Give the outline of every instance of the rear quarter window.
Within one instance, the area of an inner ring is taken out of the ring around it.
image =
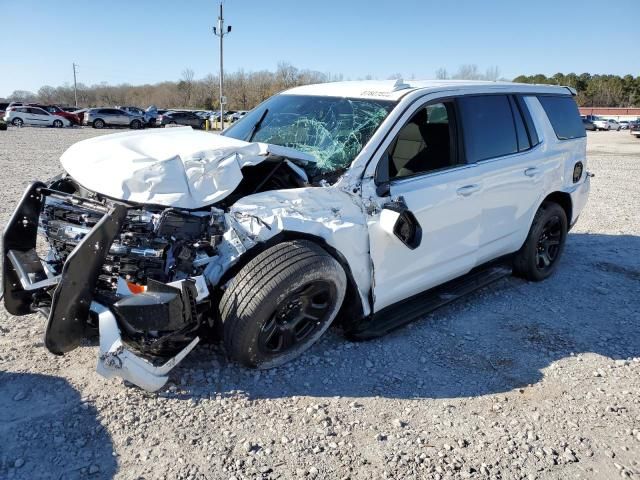
[[[548,117],[558,139],[563,140],[585,137],[586,135],[585,129],[579,114],[579,110],[573,97],[565,96],[537,96]]]

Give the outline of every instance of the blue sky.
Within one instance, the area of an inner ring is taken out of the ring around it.
[[[286,0],[225,0],[225,17],[234,29],[225,42],[225,68],[233,71],[242,68],[246,70],[274,69],[279,61],[287,61],[298,67],[344,75],[345,79],[354,79],[368,75],[382,79],[399,72],[407,78],[432,78],[438,68],[443,67],[452,73],[462,64],[477,64],[482,72],[489,66],[498,66],[503,77],[512,78],[519,74],[584,72],[640,75],[640,54],[628,44],[634,39],[636,45],[640,30],[637,11],[632,11],[629,1],[591,1],[571,2],[540,0],[530,1],[430,1],[326,0],[322,1]],[[78,80],[84,83],[149,83],[178,79],[185,68],[192,68],[198,78],[218,71],[217,38],[210,32],[217,19],[217,0],[111,0],[104,2],[61,0],[0,0],[0,23],[4,40],[0,52],[0,98],[18,89],[35,91],[44,84],[56,86],[72,82],[72,62],[79,64]]]

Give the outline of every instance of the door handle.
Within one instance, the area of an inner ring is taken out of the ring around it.
[[[540,171],[539,169],[535,167],[530,167],[532,168],[527,168],[524,172],[525,175],[529,177],[534,177],[540,173]]]
[[[457,190],[457,194],[461,196],[468,196],[480,190],[480,185],[476,184],[470,184],[472,185],[468,185],[458,188]]]

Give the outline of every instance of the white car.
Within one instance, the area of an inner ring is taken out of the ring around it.
[[[108,377],[119,376],[149,391],[164,386],[169,370],[194,348],[203,333],[218,332],[230,358],[249,367],[270,368],[292,360],[316,342],[335,320],[352,339],[373,338],[424,316],[432,309],[512,272],[533,282],[546,279],[558,268],[570,228],[576,223],[586,203],[591,182],[586,167],[586,137],[571,88],[509,83],[457,81],[344,82],[296,87],[268,99],[219,136],[185,127],[144,132],[127,132],[85,140],[70,147],[60,158],[66,174],[28,188],[5,230],[3,246],[4,307],[14,316],[40,311],[48,316],[44,345],[53,353],[64,354],[78,347],[93,326],[100,329],[98,372]],[[40,258],[35,248],[39,228],[52,250]]]
[[[65,118],[50,113],[39,107],[27,106],[11,106],[13,107],[8,107],[3,118],[6,122],[19,127],[25,125],[42,126],[46,126],[58,128],[67,127],[71,126],[71,122]]]
[[[593,121],[593,122],[597,130],[612,130],[619,131],[621,128],[620,124],[616,120],[610,119],[603,119],[599,118]]]

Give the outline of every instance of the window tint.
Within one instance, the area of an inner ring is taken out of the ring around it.
[[[459,97],[458,101],[460,106],[467,159],[468,164],[483,160],[515,153],[519,150],[514,122],[508,97],[504,95],[488,95],[482,96]]]
[[[539,96],[538,98],[544,109],[550,121],[558,139],[565,140],[587,136],[584,127],[580,120],[578,108],[573,98],[569,96]]]
[[[41,115],[49,115],[45,111],[39,108],[29,108],[29,112],[32,114]]]
[[[455,111],[453,102],[446,102],[426,106],[418,111],[400,131],[388,150],[389,174],[389,179],[409,176],[450,167],[456,164],[456,157],[454,147]]]
[[[513,97],[509,97],[517,136],[518,146],[518,151],[523,151],[528,150],[531,146],[530,141],[524,122],[523,118],[519,109]]]
[[[530,113],[524,97],[519,95],[514,98],[515,99],[521,113],[526,126],[530,141],[531,147],[537,146],[540,142],[537,132]]]

